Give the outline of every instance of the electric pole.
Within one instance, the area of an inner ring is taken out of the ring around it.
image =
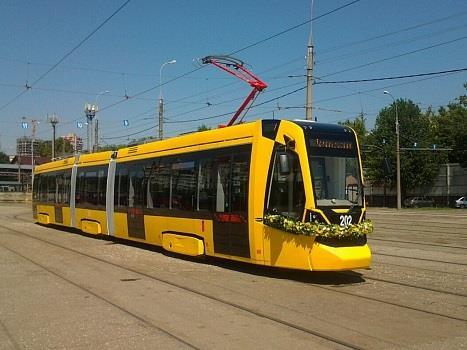
[[[31,172],[31,191],[33,186],[34,172],[34,146],[36,129],[37,125],[39,122],[38,120],[32,119],[31,122],[32,126],[32,130],[31,149],[31,167],[32,165]]]
[[[96,118],[95,129],[95,139],[93,148],[93,152],[97,152],[98,151],[99,143],[99,120],[100,119]],[[97,106],[96,107],[97,109]]]
[[[92,105],[88,103],[86,105],[85,103],[84,111],[86,116],[87,122],[87,149],[88,153],[91,153],[93,149],[92,140],[93,128],[92,123],[97,111],[96,106],[97,105]]]
[[[48,116],[48,121],[52,126],[53,131],[52,144],[52,160],[55,159],[55,149],[56,131],[56,126],[59,122],[58,118],[55,114],[55,113],[51,116]]]
[[[306,120],[313,120],[312,113],[312,98],[313,96],[312,91],[313,79],[314,49],[312,37],[312,22],[310,22],[310,31],[307,48],[307,69],[306,78],[307,82],[306,97]],[[313,1],[311,1],[311,10],[310,15],[312,20]]]
[[[160,74],[159,79],[160,77],[159,86],[160,90],[158,108],[158,117],[159,121],[158,126],[158,132],[159,140],[163,140],[163,121],[164,105],[162,91],[163,80],[162,79],[162,72],[164,67],[169,64],[175,64],[177,60],[173,59],[162,64],[160,68]]]

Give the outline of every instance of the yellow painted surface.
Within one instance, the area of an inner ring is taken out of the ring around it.
[[[39,222],[41,224],[50,224],[50,216],[47,214],[42,213],[38,213],[37,216],[37,222]]]
[[[311,266],[313,270],[345,270],[361,268],[369,268],[371,261],[371,252],[368,246],[369,245],[349,247],[332,247],[317,243],[315,243],[313,249],[311,257]]]
[[[340,214],[345,214],[349,212],[349,209],[347,208],[345,209],[332,209],[333,212]]]
[[[55,210],[53,205],[49,205],[41,204],[37,206],[38,220],[40,223],[39,218],[39,214],[43,214],[48,216],[47,223],[47,224],[55,222]]]
[[[124,239],[128,239],[127,213],[114,212],[114,233],[115,237],[121,238]]]
[[[314,241],[314,237],[308,236],[289,234],[285,232],[272,228],[263,225],[264,229],[266,261],[266,265],[305,270],[345,270],[369,267],[371,260],[371,253],[368,245],[349,247],[333,247],[318,243]]]
[[[35,166],[34,171],[35,174],[39,174],[44,172],[61,170],[70,169],[74,163],[75,159],[74,157],[68,157],[70,158],[62,159],[46,163],[41,165]]]
[[[204,246],[202,240],[194,237],[185,236],[174,234],[166,233],[162,235],[162,245],[165,250],[173,252],[187,255],[192,256],[198,256],[204,254]]]
[[[94,221],[100,224],[100,233],[107,234],[107,229],[106,214],[105,210],[94,210],[90,209],[76,208],[76,224],[78,228],[84,231],[83,226],[83,222],[86,220],[90,221]],[[90,233],[95,233],[93,232],[87,232]]]
[[[258,223],[258,226],[262,226],[264,240],[265,260],[265,264],[277,267],[284,267],[298,269],[311,270],[310,261],[310,257],[312,250],[314,241],[314,237],[290,234]]]
[[[81,220],[81,228],[83,232],[91,234],[97,234],[95,235],[102,234],[102,228],[100,224],[100,223],[93,221],[85,220]]]
[[[63,219],[63,225],[67,226],[71,226],[71,211],[70,207],[62,207]]]

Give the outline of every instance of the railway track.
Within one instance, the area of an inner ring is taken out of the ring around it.
[[[368,239],[370,242],[373,241],[389,242],[394,243],[399,243],[408,244],[419,245],[428,246],[439,247],[457,249],[466,250],[467,248],[467,247],[461,246],[457,246],[441,244],[429,243],[419,242],[400,240],[376,238],[372,237]]]
[[[384,253],[372,252],[372,255],[376,255],[392,257],[408,259],[412,260],[425,261],[439,263],[452,265],[461,266],[467,266],[467,263],[462,263],[447,261],[438,260],[423,258],[413,257],[400,255],[390,254]]]
[[[72,248],[66,247],[32,235],[27,234],[23,232],[6,226],[0,225],[2,227],[9,230],[28,237],[89,258],[132,272],[157,281],[165,283],[170,285],[196,294],[231,306],[256,315],[301,331],[326,339],[326,335],[312,333],[315,331],[290,324],[289,322],[278,319],[256,311],[220,298],[215,297],[188,287],[137,270],[120,265],[104,259],[87,254]],[[331,287],[328,287],[315,283],[306,282],[314,287],[334,292],[352,296],[357,298],[374,301],[380,303],[437,316],[467,323],[467,319],[452,316],[402,304],[385,300],[379,298],[361,295],[342,290],[337,290]],[[365,276],[366,279],[390,284],[413,288],[443,294],[465,297],[465,294],[445,291],[427,287],[423,287],[400,282],[374,278]],[[32,222],[29,220],[21,219],[22,214],[17,214],[11,218],[18,220]],[[337,274],[348,277],[352,277],[352,272],[338,272]],[[249,270],[256,268],[248,265]],[[429,260],[427,259],[416,259],[419,260]],[[225,262],[231,265],[232,262]],[[353,345],[349,344],[351,349]],[[442,261],[437,261],[443,263]]]
[[[347,349],[364,349],[360,346],[327,334],[310,329],[244,306],[197,290],[163,278],[159,277],[103,259],[80,251],[72,248],[66,247],[56,243],[34,236],[25,233],[7,226],[0,225],[3,228],[13,232],[67,251],[72,252],[81,256],[98,261],[154,281],[160,282],[187,292],[189,292],[208,299],[237,309],[255,316],[310,335]],[[75,282],[55,271],[29,258],[18,252],[3,245],[0,245],[5,249],[44,269],[55,276],[64,280],[78,288],[89,293],[94,296],[126,313],[152,327],[177,340],[191,348],[198,349],[196,346],[180,338],[168,331],[123,307],[95,293],[84,285]]]

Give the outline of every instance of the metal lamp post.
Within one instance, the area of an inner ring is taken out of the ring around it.
[[[175,64],[176,60],[174,59],[169,61],[162,64],[160,68],[160,85],[159,108],[159,140],[163,140],[163,104],[162,85],[162,71],[165,66],[169,64]]]
[[[96,117],[95,132],[95,138],[93,150],[96,151],[98,150],[99,144],[99,121],[98,117]],[[98,103],[98,98],[102,95],[106,94],[110,92],[109,90],[104,90],[106,91],[99,92],[96,96],[94,105],[95,107],[96,112],[98,112],[98,106],[97,101]]]
[[[52,160],[55,159],[56,155],[55,149],[56,133],[56,126],[59,122],[59,120],[55,113],[51,116],[48,116],[48,121],[52,126],[53,131],[52,144]]]
[[[383,93],[389,95],[393,100],[393,101],[395,108],[395,122],[396,144],[396,177],[397,205],[397,209],[401,209],[401,194],[400,161],[400,151],[399,128],[399,124],[397,104],[395,99],[392,94],[388,91],[384,91]]]
[[[87,122],[87,149],[88,153],[92,153],[92,122],[95,116],[96,112],[96,106],[88,103],[86,105],[85,103],[84,111],[86,116]]]

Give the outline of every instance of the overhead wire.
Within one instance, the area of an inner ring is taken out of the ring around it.
[[[67,52],[51,67],[30,84],[25,84],[25,89],[14,97],[7,103],[0,107],[0,111],[4,109],[10,105],[18,99],[43,79],[55,69],[67,58],[72,54],[79,48],[97,32],[116,15],[132,0],[127,0],[109,16],[102,22],[93,30],[88,34],[76,45],[72,49]]]

